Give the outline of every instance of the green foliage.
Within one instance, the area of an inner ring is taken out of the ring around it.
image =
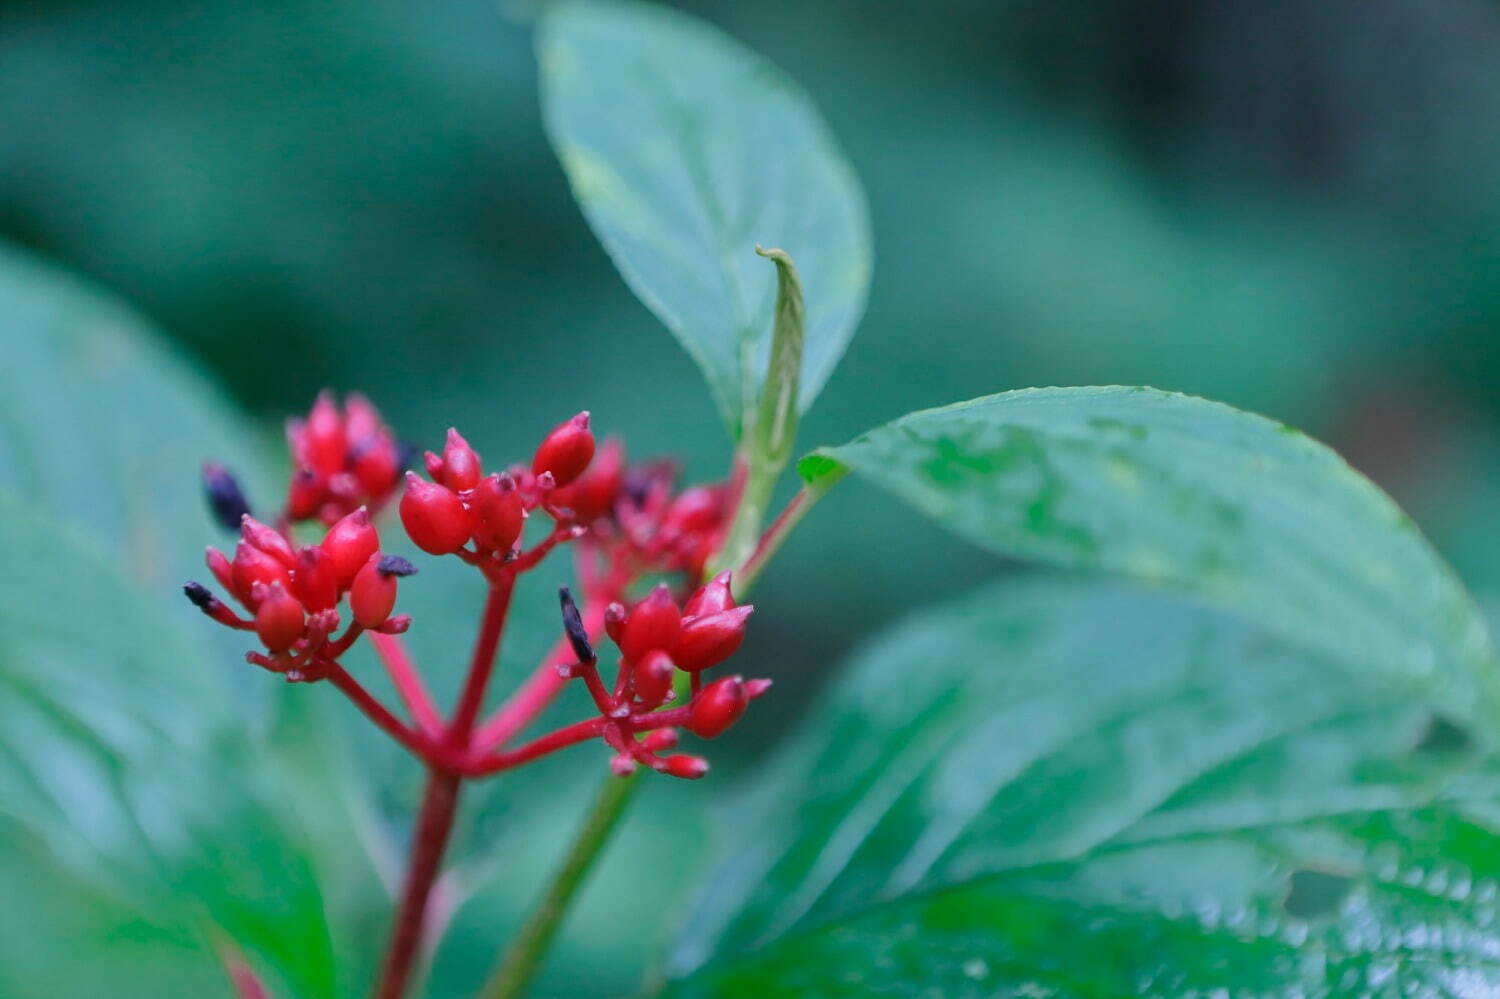
[[[776,270],[756,256],[756,244],[781,248],[795,260],[809,297],[798,407],[804,411],[819,392],[846,347],[863,310],[872,263],[864,194],[819,116],[800,88],[762,58],[695,18],[646,4],[569,2],[550,7],[537,32],[542,98],[548,132],[584,214],[631,288],[670,330],[701,368],[734,438],[750,425],[768,365],[777,288]]]
[[[908,415],[840,447],[822,449],[800,466],[811,484],[850,469],[971,541],[1000,553],[1066,568],[1120,574],[1169,587],[1243,614],[1281,635],[1362,668],[1441,687],[1441,697],[1457,705],[1478,701],[1496,708],[1485,626],[1469,595],[1406,516],[1383,493],[1326,447],[1283,425],[1205,400],[1145,388],[1026,389]]]
[[[738,834],[678,953],[679,970],[709,962],[668,991],[671,996],[891,995],[1112,997],[1130,994],[1409,994],[1468,994],[1500,985],[1493,958],[1500,836],[1494,804],[1499,773],[1481,709],[1445,716],[1431,698],[1297,647],[1227,615],[1149,593],[1054,578],[1011,581],[914,617],[856,658],[734,819]]]

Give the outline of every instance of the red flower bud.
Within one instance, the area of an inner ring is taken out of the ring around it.
[[[247,607],[254,609],[257,605],[254,594],[254,584],[269,585],[274,582],[285,586],[290,584],[290,573],[286,566],[276,559],[242,539],[236,546],[236,552],[232,567],[232,590]]]
[[[243,539],[251,545],[276,559],[289,568],[294,568],[297,564],[297,557],[291,545],[283,535],[247,514],[241,519],[241,534]]]
[[[728,659],[739,648],[745,633],[747,619],[754,610],[751,604],[729,610],[690,619],[684,623],[671,649],[672,658],[679,668],[692,672],[704,670]]]
[[[737,675],[719,679],[703,688],[695,697],[691,705],[687,727],[696,734],[707,739],[715,738],[726,730],[743,715],[749,700],[743,679]]]
[[[351,455],[352,471],[360,487],[366,495],[374,499],[382,497],[393,490],[398,480],[399,466],[399,453],[394,441],[388,434],[382,432],[362,440],[353,446]]]
[[[472,489],[477,485],[482,475],[480,458],[455,428],[450,428],[447,433],[446,443],[442,458],[443,470],[442,482],[450,488],[460,492]]]
[[[321,611],[333,608],[337,603],[341,593],[335,565],[331,556],[321,546],[310,546],[300,550],[298,554],[298,566],[292,575],[291,590],[309,611]]]
[[[344,469],[347,447],[343,421],[331,393],[325,390],[317,398],[303,430],[307,460],[311,466],[326,475],[332,475]]]
[[[636,695],[647,706],[654,707],[664,702],[671,691],[674,675],[674,666],[668,655],[659,649],[649,652],[634,664],[632,671]]]
[[[759,678],[746,681],[745,686],[745,690],[747,697],[751,700],[757,699],[769,690],[773,684],[772,680],[765,678]]]
[[[379,412],[365,395],[358,392],[351,392],[346,395],[344,403],[345,422],[344,427],[346,438],[352,448],[361,446],[383,432],[383,424]]]
[[[492,475],[478,482],[471,499],[472,535],[477,545],[483,549],[502,552],[509,551],[521,534],[524,521],[523,503],[512,478],[502,475]]]
[[[297,468],[290,480],[287,499],[287,516],[293,520],[305,520],[317,514],[322,504],[326,491],[326,479],[311,468],[306,466]]]
[[[595,442],[589,427],[589,413],[585,410],[553,429],[540,444],[533,459],[532,470],[539,475],[550,471],[557,486],[566,486],[580,475],[588,465],[594,454]]]
[[[671,597],[665,584],[658,586],[630,612],[624,623],[619,643],[622,652],[627,660],[635,662],[653,650],[669,650],[673,645],[681,626],[681,614]]]
[[[320,547],[329,555],[340,591],[347,589],[363,566],[378,549],[379,540],[365,507],[359,507],[335,523],[328,531]]]
[[[672,503],[663,521],[663,531],[675,535],[688,535],[710,530],[718,526],[723,516],[724,494],[722,489],[706,486],[693,486],[683,491]]]
[[[350,605],[356,622],[366,629],[376,629],[387,623],[397,598],[397,578],[415,573],[415,569],[408,561],[396,556],[377,554],[371,556],[355,576],[350,592]]]
[[[642,740],[642,745],[647,751],[655,753],[674,748],[678,744],[679,738],[676,729],[670,728],[664,728],[650,731]]]
[[[684,616],[693,617],[709,615],[737,607],[730,590],[731,574],[730,570],[725,570],[697,590],[689,599],[684,608]]]
[[[664,759],[660,771],[671,776],[686,779],[699,779],[707,774],[709,767],[707,761],[700,757],[685,755],[675,755]]]
[[[606,608],[604,615],[604,627],[606,634],[619,646],[623,632],[623,626],[627,616],[626,608],[620,602],[611,602]]]
[[[233,569],[229,560],[222,552],[215,548],[207,547],[205,553],[205,562],[214,577],[224,589],[233,594],[237,594],[238,589],[234,582]]]
[[[584,473],[574,482],[555,491],[551,498],[552,504],[572,510],[575,521],[588,523],[611,511],[624,479],[625,467],[624,450],[617,439],[609,439]]]
[[[280,581],[258,587],[261,597],[255,619],[255,630],[267,649],[274,653],[286,652],[302,637],[304,630],[304,613],[302,605],[288,593]]]
[[[424,551],[435,555],[450,554],[462,548],[469,539],[470,527],[468,514],[457,494],[444,486],[428,482],[408,471],[406,478],[407,487],[399,506],[400,517],[407,534],[416,545]]]

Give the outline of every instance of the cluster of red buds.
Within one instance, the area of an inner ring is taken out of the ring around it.
[[[336,521],[318,544],[297,547],[282,533],[254,519],[248,512],[241,515],[241,536],[231,560],[215,547],[207,548],[207,567],[222,587],[251,615],[243,618],[199,582],[185,584],[187,597],[208,615],[225,626],[255,632],[268,651],[247,653],[247,660],[295,681],[326,679],[342,654],[364,630],[392,635],[404,632],[411,622],[407,615],[392,616],[399,579],[417,571],[404,557],[380,554],[378,534],[363,506]],[[338,606],[347,595],[351,624],[341,637],[333,638],[342,621]]]
[[[752,608],[734,603],[728,572],[696,587],[724,535],[736,491],[731,483],[675,490],[675,469],[667,462],[630,468],[617,440],[597,448],[585,411],[546,434],[529,462],[486,475],[481,458],[456,429],[449,431],[442,453],[425,453],[426,478],[409,471],[399,505],[400,521],[414,545],[431,555],[453,555],[479,569],[490,588],[472,664],[452,718],[444,720],[399,637],[411,620],[394,613],[398,580],[416,571],[405,559],[382,553],[371,514],[395,492],[403,462],[396,441],[367,399],[351,394],[341,410],[328,393],[320,395],[307,420],[289,423],[288,436],[295,465],[285,509],[274,528],[254,519],[234,476],[216,464],[205,465],[204,486],[216,519],[241,531],[232,559],[210,547],[206,561],[216,581],[247,612],[244,617],[198,582],[186,584],[187,596],[216,622],[257,634],[265,650],[247,652],[247,660],[294,681],[330,680],[373,721],[437,771],[470,778],[505,770],[569,745],[599,737],[614,751],[612,771],[623,776],[642,766],[682,778],[702,777],[708,764],[697,756],[660,754],[676,745],[679,728],[712,739],[733,724],[770,683],[730,676],[705,684],[701,676],[739,649]],[[515,581],[560,545],[573,541],[583,608],[562,588],[563,637],[534,673],[486,720],[479,717]],[[511,748],[507,747],[573,677],[583,679],[598,715]],[[361,635],[367,635],[411,716],[407,723],[381,704],[339,662]],[[606,632],[622,652],[613,686],[604,686],[593,644]],[[644,578],[680,574],[682,605],[664,583],[626,610],[625,592]],[[329,525],[321,542],[299,546],[292,539],[291,524],[314,517]],[[527,523],[538,513],[552,521],[547,534],[524,548]]]
[[[725,571],[693,593],[683,609],[678,607],[666,585],[660,585],[628,611],[618,601],[607,606],[604,628],[622,652],[612,690],[606,688],[597,669],[598,658],[568,588],[560,589],[565,634],[577,661],[557,667],[563,678],[582,676],[600,714],[598,733],[616,753],[611,766],[616,775],[627,776],[640,764],[680,778],[698,778],[708,771],[705,759],[679,754],[663,758],[657,754],[676,745],[678,726],[706,739],[722,734],[744,713],[749,701],[762,695],[771,685],[769,680],[727,676],[703,686],[702,672],[729,659],[742,643],[753,605],[737,606],[730,591],[730,574]],[[680,669],[690,680],[691,700],[679,709],[656,710],[676,698],[675,681]],[[633,738],[639,732],[648,732],[644,739]]]
[[[321,392],[306,419],[290,419],[285,430],[294,466],[287,493],[285,515],[290,522],[315,518],[328,525],[361,506],[377,512],[396,490],[407,456],[373,405],[362,394],[352,393],[346,397],[341,411],[331,392]]]

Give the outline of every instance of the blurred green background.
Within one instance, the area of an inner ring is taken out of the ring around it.
[[[871,203],[877,262],[867,318],[803,429],[804,445],[839,441],[906,411],[1029,384],[1144,383],[1213,397],[1299,425],[1335,445],[1406,505],[1476,588],[1500,584],[1500,218],[1500,9],[1479,0],[1242,0],[1210,5],[1174,0],[728,3],[685,3],[781,65],[809,89],[862,177]],[[0,5],[0,236],[61,264],[132,302],[272,433],[322,385],[367,390],[404,436],[431,446],[454,423],[492,460],[525,454],[544,429],[582,407],[639,454],[680,454],[693,478],[722,475],[729,449],[698,372],[624,285],[584,224],[540,129],[527,4],[182,0],[134,3],[80,1]],[[900,613],[994,574],[997,566],[874,492],[850,485],[826,499],[763,580],[748,667],[777,677],[784,695],[716,748],[728,791],[846,648]],[[617,994],[640,974],[639,927],[669,928],[671,891],[636,899],[625,876],[601,883],[543,984],[556,995]],[[434,994],[457,995],[534,889],[534,879],[502,884],[493,907],[469,906],[438,969]],[[659,821],[634,834],[691,854],[697,826]],[[543,868],[553,841],[535,857],[522,851],[493,862]],[[404,768],[391,813],[409,806],[415,784]],[[547,820],[562,837],[574,812],[561,808]]]

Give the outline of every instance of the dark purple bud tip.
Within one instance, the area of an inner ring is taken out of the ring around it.
[[[391,555],[383,555],[377,564],[376,568],[379,573],[385,576],[406,577],[415,574],[418,569],[408,560],[399,556]]]
[[[235,476],[220,464],[213,462],[206,462],[203,467],[202,479],[206,497],[214,520],[227,531],[239,531],[242,518],[251,512],[240,486]]]
[[[397,479],[400,480],[400,473],[411,467],[423,449],[418,445],[409,441],[399,441],[396,445],[397,469]]]
[[[580,662],[595,662],[596,655],[582,622],[579,611],[568,587],[563,586],[558,589],[565,632],[574,653]]]
[[[206,614],[211,614],[218,601],[204,585],[194,581],[189,581],[183,585],[183,592],[191,602]]]

